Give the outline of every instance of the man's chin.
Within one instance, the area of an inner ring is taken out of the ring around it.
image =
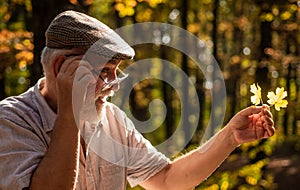
[[[107,102],[106,101],[106,98],[104,97],[98,97],[95,101],[96,105],[103,103]]]

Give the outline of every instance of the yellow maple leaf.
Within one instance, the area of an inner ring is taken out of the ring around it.
[[[261,94],[261,87],[257,84],[258,85],[253,84],[251,85],[250,86],[250,92],[251,92],[255,95],[251,96],[251,102],[256,105],[260,104],[260,103],[264,104],[262,103]]]
[[[287,100],[283,100],[286,96],[287,98],[287,92],[283,90],[285,89],[283,87],[281,88],[277,87],[276,89],[276,93],[272,92],[274,91],[268,92],[267,97],[270,99],[267,101],[271,106],[274,105],[275,105],[275,109],[278,111],[280,111],[280,108],[286,108],[288,104],[288,101]]]

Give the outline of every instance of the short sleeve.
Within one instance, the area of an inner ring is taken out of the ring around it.
[[[137,185],[145,181],[160,171],[168,165],[170,161],[165,155],[160,152],[156,150],[157,149],[135,129],[133,129],[128,135],[129,140],[131,149],[130,147],[128,155],[129,158],[128,161],[128,176],[127,178],[129,183],[132,187]],[[126,122],[127,126],[134,124],[126,117]]]
[[[31,177],[32,175],[46,151],[45,145],[37,134],[32,130],[30,130],[29,124],[28,124],[20,119],[12,120],[5,118],[0,117],[0,183],[0,189],[4,190],[8,189],[12,189],[17,190],[25,188],[29,186]]]

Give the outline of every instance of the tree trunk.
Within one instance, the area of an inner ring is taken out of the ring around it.
[[[213,85],[213,88],[211,89],[212,95],[211,109],[210,124],[211,122],[210,126],[208,126],[210,131],[209,135],[211,138],[214,134],[214,130],[217,128],[218,124],[216,121],[217,113],[215,113],[216,107],[218,106],[218,102],[216,102],[216,96],[218,92],[214,90],[214,84],[216,77],[216,68],[213,68],[212,77],[211,81]],[[213,11],[214,18],[212,22],[213,26],[212,35],[212,40],[214,44],[213,47],[213,57],[214,57],[216,62],[219,63],[218,58],[217,52],[218,36],[218,21],[219,3],[220,2],[219,0],[215,0],[214,2],[214,6]],[[212,62],[212,66],[214,67],[214,65]]]
[[[4,99],[6,97],[5,92],[5,82],[4,77],[0,75],[0,100]]]
[[[268,70],[269,55],[267,55],[265,50],[272,47],[272,29],[271,24],[273,24],[269,21],[262,21],[260,27],[261,25],[260,32],[260,41],[259,56],[259,60],[260,62],[257,68],[256,75],[256,82],[260,85],[263,90],[262,91],[262,97],[264,102],[266,102],[267,92],[270,87],[271,82],[269,78],[268,79],[269,68]],[[270,12],[271,10],[271,6],[273,5],[267,3],[263,6],[261,14],[265,14]]]
[[[188,146],[189,145],[191,138],[191,124],[188,119],[189,115],[190,115],[189,110],[189,98],[188,91],[189,81],[185,77],[181,80],[183,80],[182,93],[183,96],[182,97],[183,100],[181,102],[182,105],[181,110],[182,108],[184,114],[181,115],[183,123],[182,121],[182,123],[184,130],[185,138],[185,142],[189,142],[187,145]],[[183,1],[182,0],[181,11],[182,15],[181,18],[182,28],[185,30],[187,30],[187,25],[188,25],[187,21],[188,15],[188,11],[189,1],[187,0]],[[182,65],[182,69],[189,77],[188,59],[187,54],[186,56],[183,52],[182,54],[182,61],[181,59]],[[184,39],[183,37],[183,43],[181,44],[184,44],[188,42],[188,39]],[[182,36],[185,37],[186,37],[186,35]]]

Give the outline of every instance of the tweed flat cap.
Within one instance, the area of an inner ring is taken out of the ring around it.
[[[98,20],[83,13],[78,12],[69,10],[61,13],[55,17],[53,21],[50,24],[45,34],[46,38],[46,46],[50,48],[61,49],[81,48],[89,51],[90,52],[94,52],[108,58],[125,59],[130,59],[134,57],[135,53],[133,49],[115,32],[109,27]]]

